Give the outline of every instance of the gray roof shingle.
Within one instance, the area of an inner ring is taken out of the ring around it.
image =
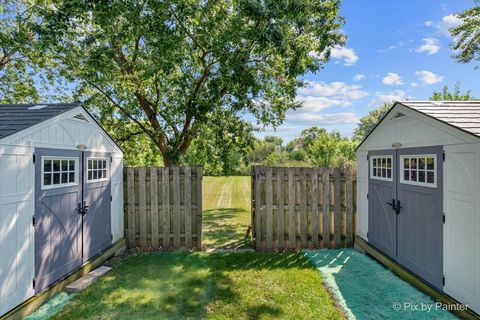
[[[474,135],[480,137],[480,101],[399,101],[399,103],[409,108],[441,121],[445,123]]]
[[[51,118],[81,106],[80,104],[23,104],[19,105],[0,105],[0,139],[8,136],[45,121]],[[40,107],[36,108],[35,106],[47,106],[45,107]]]

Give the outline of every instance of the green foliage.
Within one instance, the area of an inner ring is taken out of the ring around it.
[[[453,56],[456,61],[460,63],[467,63],[473,61],[480,61],[480,48],[479,44],[480,32],[480,1],[476,0],[474,7],[457,14],[457,17],[462,21],[461,24],[450,29],[450,32],[454,40],[451,46],[452,50],[455,52]]]
[[[127,127],[134,132],[141,130],[158,148],[166,165],[180,162],[195,138],[211,127],[212,115],[222,110],[231,114],[250,112],[260,124],[277,126],[282,122],[288,109],[297,108],[296,89],[300,84],[298,77],[306,73],[319,71],[329,59],[331,47],[344,43],[344,37],[339,30],[344,23],[339,14],[340,0],[254,1],[249,0],[189,1],[168,0],[164,1],[105,1],[65,0],[55,2],[55,6],[44,5],[38,10],[42,23],[39,27],[33,25],[41,41],[40,52],[53,54],[63,76],[77,85],[77,94],[84,99],[89,98],[91,90],[95,89],[104,102],[99,111],[105,116],[115,117],[122,123],[136,125]]]
[[[191,145],[182,160],[183,164],[192,166],[200,164],[203,168],[206,175],[232,175],[239,174],[238,169],[246,165],[248,152],[254,144],[253,127],[251,123],[242,119],[223,110],[218,110],[209,121],[213,125],[201,131],[199,136],[193,140]]]
[[[384,103],[381,107],[370,112],[365,116],[360,119],[360,122],[357,127],[354,131],[353,140],[357,142],[357,143],[361,142],[376,125],[380,120],[392,106],[392,104]]]
[[[35,49],[36,40],[33,33],[28,26],[36,21],[37,16],[35,15],[36,9],[35,1],[27,0],[13,1],[15,0],[2,0],[0,6],[0,103],[34,103],[46,98],[45,95],[39,92],[39,88],[46,87],[54,82],[52,75],[54,71],[50,68],[40,71],[47,66],[48,57],[38,53]]]
[[[444,86],[441,91],[435,91],[430,99],[430,100],[435,101],[467,101],[474,100],[476,99],[471,96],[471,90],[466,91],[465,93],[461,93],[460,89],[461,85],[461,82],[457,82],[454,87],[453,92],[450,92],[448,86]]]
[[[346,138],[342,138],[338,132],[335,131],[331,133],[324,132],[320,134],[312,141],[311,146],[307,151],[310,162],[315,166],[322,167],[333,167],[344,166],[355,160],[355,151],[354,153],[355,143]]]

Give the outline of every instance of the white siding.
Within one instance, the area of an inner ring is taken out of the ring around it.
[[[357,205],[356,234],[367,241],[368,223],[368,201],[367,197],[368,189],[368,169],[367,152],[357,152]]]
[[[480,145],[458,145],[445,147],[446,158],[445,171],[444,205],[446,217],[446,223],[444,227],[444,256],[445,292],[463,303],[469,304],[470,308],[480,313],[480,204]]]
[[[111,179],[111,186],[112,198],[111,211],[113,243],[120,239],[124,237],[124,229],[123,206],[123,162],[121,154],[112,154],[112,163],[111,168],[112,172]]]
[[[6,312],[35,294],[31,283],[34,277],[34,236],[32,222],[32,217],[34,213],[34,166],[32,158],[33,149],[18,147],[0,147],[0,258],[0,316]]]

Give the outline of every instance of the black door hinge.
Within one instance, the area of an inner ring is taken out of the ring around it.
[[[369,194],[367,192],[367,199],[369,199]]]
[[[112,195],[110,196],[111,200],[110,198],[111,202],[113,201],[113,196]]]
[[[37,155],[33,154],[33,164],[37,163],[36,162],[36,156]]]
[[[442,285],[445,286],[445,276],[443,276],[442,279]]]
[[[113,240],[113,234],[111,234],[111,240]]]
[[[36,281],[34,277],[32,280],[32,286],[34,290],[36,286]]]
[[[35,226],[36,224],[36,220],[35,216],[32,216],[32,225]]]
[[[445,162],[445,150],[444,152],[443,150],[442,155],[443,162]]]
[[[446,216],[444,212],[443,214],[443,218],[442,219],[444,225],[446,221]]]
[[[367,231],[367,240],[369,237],[369,233]]]

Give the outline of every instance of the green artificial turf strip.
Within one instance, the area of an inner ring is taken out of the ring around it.
[[[335,305],[323,285],[321,277],[308,259],[301,254],[235,253],[214,253],[210,254],[198,253],[152,253],[132,257],[120,262],[113,270],[73,299],[74,300],[52,319],[192,319],[342,319],[342,313]]]
[[[335,250],[306,251],[304,255],[311,260],[321,273],[326,284],[344,309],[350,319],[390,319],[394,320],[401,319],[457,319],[453,314],[436,306],[434,300],[398,277],[379,263],[365,255],[351,249]],[[427,311],[428,306],[432,307]]]
[[[251,196],[250,190],[251,186],[250,177],[246,176],[229,176],[227,177],[204,177],[203,182],[203,244],[207,249],[222,248],[244,247],[248,245],[248,242],[245,238],[246,231],[251,222],[251,212],[250,208]]]

